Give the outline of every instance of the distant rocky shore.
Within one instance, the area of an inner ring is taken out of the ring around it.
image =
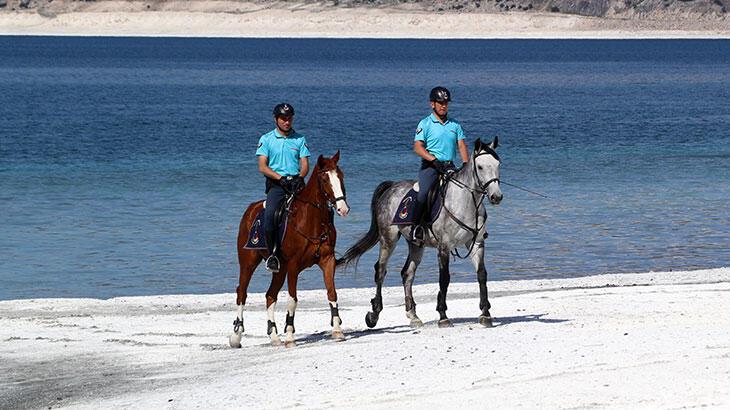
[[[292,6],[317,5],[323,8],[392,8],[450,13],[558,13],[594,17],[641,19],[726,19],[730,5],[730,0],[425,0],[383,0],[277,1],[263,0],[241,1],[220,1],[204,2],[172,0],[127,1],[111,0],[0,0],[0,11],[34,11],[51,17],[56,14],[73,12],[134,11],[177,11],[235,13],[245,13],[251,8],[259,9],[263,7],[284,8]]]
[[[226,0],[205,1],[167,0],[0,0],[0,35],[144,36],[215,37],[369,38],[496,38],[614,38],[730,38],[730,20],[724,0],[430,0],[426,1],[392,0],[269,1],[265,0],[238,1]]]

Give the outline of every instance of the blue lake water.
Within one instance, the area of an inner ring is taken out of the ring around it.
[[[237,284],[236,233],[241,214],[248,204],[263,197],[263,178],[257,171],[254,153],[259,136],[273,127],[270,110],[279,101],[291,102],[297,110],[295,129],[306,135],[314,156],[340,150],[352,215],[336,219],[341,253],[369,228],[371,193],[381,180],[414,178],[420,163],[410,148],[416,123],[429,112],[427,94],[433,85],[449,86],[454,96],[450,114],[461,122],[470,141],[500,135],[503,180],[549,195],[546,199],[503,185],[504,201],[497,207],[488,206],[487,268],[491,279],[565,277],[615,272],[632,272],[730,266],[730,41],[546,41],[324,40],[0,37],[0,299],[234,292]],[[337,272],[337,287],[371,287],[376,250],[365,254],[358,269]],[[417,275],[416,283],[438,281],[435,251],[429,250]],[[386,284],[398,285],[406,248],[402,242],[391,262]],[[476,283],[475,275],[469,263],[452,261],[452,280]],[[300,274],[300,288],[323,288],[321,272],[312,268]],[[250,287],[253,292],[267,289],[270,276],[260,267]]]

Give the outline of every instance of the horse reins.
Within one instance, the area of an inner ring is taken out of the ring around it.
[[[461,181],[455,178],[455,172],[445,176],[445,183],[440,187],[439,192],[442,202],[442,206],[449,216],[462,228],[468,231],[472,234],[472,240],[468,252],[465,256],[461,256],[457,248],[451,251],[452,256],[464,259],[470,256],[476,243],[477,237],[486,224],[486,216],[481,228],[478,225],[479,210],[487,193],[487,189],[489,185],[495,182],[500,183],[499,178],[493,178],[482,184],[477,171],[476,158],[482,155],[491,155],[500,162],[498,154],[492,149],[488,147],[482,147],[483,150],[473,156],[472,161],[474,176],[476,182],[479,189],[474,189],[468,186]],[[476,227],[472,228],[456,217],[447,207],[445,198],[447,186],[450,181],[461,188],[470,191],[475,209],[475,219]],[[474,194],[479,194],[479,201],[475,199]],[[431,234],[435,237],[432,227],[430,227]]]
[[[321,224],[322,232],[319,237],[312,237],[299,230],[295,223],[293,226],[294,230],[308,241],[317,245],[317,249],[315,251],[315,258],[319,258],[319,251],[321,244],[329,239],[329,227],[334,224],[327,222],[322,222]],[[323,187],[322,175],[328,171],[320,171],[317,176],[319,188],[319,192],[323,194],[330,208],[334,206],[338,200],[346,200],[346,193],[343,185],[343,195],[332,199]],[[312,206],[322,211],[322,204],[303,199],[295,195],[293,199]],[[329,221],[329,214],[327,215],[321,215],[324,221]]]

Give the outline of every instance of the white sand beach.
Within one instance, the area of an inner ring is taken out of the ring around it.
[[[152,11],[146,11],[144,2],[106,2],[98,4],[90,3],[86,5],[76,2],[74,8],[82,4],[84,9],[67,12],[56,2],[47,4],[35,11],[0,11],[0,35],[148,36],[209,37],[382,38],[452,38],[475,39],[548,38],[730,38],[730,20],[724,17],[703,18],[679,15],[666,18],[599,18],[548,12],[463,13],[445,12],[430,12],[407,5],[396,7],[333,7],[324,3],[277,3],[269,4],[218,2],[170,2],[161,4]]]
[[[263,294],[250,294],[245,320],[246,329],[241,350],[227,347],[234,313],[234,294],[134,297],[105,300],[85,299],[15,300],[0,303],[0,408],[385,408],[512,408],[516,407],[581,408],[728,408],[730,404],[730,316],[730,267],[700,271],[603,275],[571,279],[490,282],[494,329],[477,325],[478,291],[476,283],[451,284],[448,305],[454,328],[438,328],[435,307],[437,285],[417,285],[414,292],[424,327],[411,329],[404,314],[402,288],[388,288],[384,294],[385,309],[376,329],[367,330],[363,319],[372,296],[372,289],[340,289],[339,295],[346,340],[337,343],[329,338],[329,314],[324,290],[302,291],[296,317],[297,346],[288,348],[268,344]],[[280,302],[277,322],[282,330],[285,310]]]

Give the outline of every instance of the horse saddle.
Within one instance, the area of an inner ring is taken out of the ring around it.
[[[243,248],[253,250],[267,250],[266,237],[264,229],[264,218],[266,203],[264,200],[264,205],[257,214],[249,230],[248,240]],[[275,226],[278,226],[278,233],[279,243],[283,243],[288,221],[288,217],[289,205],[292,203],[290,195],[286,197],[281,203],[275,214],[274,219]]]
[[[413,220],[416,206],[419,187],[417,181],[402,199],[390,224],[401,225],[409,225],[418,222]],[[444,180],[440,177],[431,187],[428,194],[426,208],[422,214],[427,216],[425,221],[431,223],[438,218],[442,205],[441,196],[437,193]]]

